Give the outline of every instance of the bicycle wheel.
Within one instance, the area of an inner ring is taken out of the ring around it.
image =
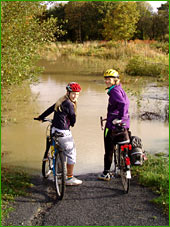
[[[125,161],[125,159],[122,152],[120,152],[120,174],[123,188],[124,192],[124,193],[128,193],[130,186],[130,180],[131,179],[127,178],[127,169]]]
[[[55,160],[55,166],[54,166],[55,168],[54,181],[56,192],[57,197],[60,201],[63,198],[65,190],[65,166],[64,162],[63,153],[59,151],[59,152],[56,153]]]
[[[120,177],[120,167],[119,162],[120,164],[119,157],[119,151],[118,146],[115,146],[114,151],[114,176],[117,177],[115,178]]]
[[[44,178],[48,178],[51,173],[52,173],[53,165],[53,161],[51,156],[50,147],[50,139],[51,138],[47,137],[46,146],[46,150],[44,154],[42,165],[42,174]]]

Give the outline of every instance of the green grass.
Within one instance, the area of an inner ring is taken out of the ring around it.
[[[158,194],[158,197],[151,201],[157,204],[161,207],[162,207],[165,213],[168,214],[169,212],[169,158],[164,156],[165,155],[156,155],[158,156],[152,155],[148,155],[148,160],[146,161],[145,162],[143,166],[135,167],[132,168],[132,171],[133,175],[138,177],[138,179],[139,183],[150,188],[151,188],[154,193]]]
[[[19,170],[15,170],[11,168],[6,168],[2,167],[1,170],[1,214],[2,220],[4,219],[13,208],[11,207],[10,202],[14,201],[15,197],[18,196],[23,196],[27,195],[27,189],[32,186],[29,175],[24,172]]]

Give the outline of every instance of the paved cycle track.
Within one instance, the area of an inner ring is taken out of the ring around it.
[[[18,197],[16,201],[13,205],[15,209],[10,214],[8,219],[2,225],[9,226],[169,226],[169,218],[155,205],[150,201],[157,196],[148,189],[148,188],[138,185],[135,179],[131,179],[130,192],[127,194],[123,194],[121,182],[119,178],[115,178],[108,182],[97,180],[97,174],[85,174],[78,177],[83,180],[83,184],[78,186],[67,186],[64,198],[62,201],[56,201],[55,197],[55,193],[52,181],[43,179],[42,177],[34,177],[32,179],[34,186],[30,191],[29,195],[25,197]]]

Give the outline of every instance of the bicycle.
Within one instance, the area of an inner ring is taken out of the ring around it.
[[[50,119],[45,118],[42,122],[49,122],[49,125],[47,126],[46,135],[46,148],[42,162],[42,173],[43,177],[47,179],[51,174],[53,174],[54,180],[54,184],[56,192],[57,199],[62,200],[64,196],[65,190],[65,183],[66,175],[64,158],[62,150],[60,147],[58,140],[58,138],[63,136],[63,134],[59,132],[55,132],[53,135],[51,131],[52,120]],[[34,118],[34,120],[39,120],[38,118]]]
[[[117,141],[115,145],[114,143],[114,166],[113,175],[116,177],[118,177],[120,172],[120,174],[121,182],[123,187],[124,193],[129,193],[131,175],[131,171],[130,167],[131,163],[130,162],[129,151],[132,150],[132,147],[130,143],[130,141],[129,139],[125,141]],[[121,122],[121,120],[114,124],[114,125],[118,132],[120,133],[124,131],[124,128],[125,124]],[[105,121],[108,119],[102,119],[104,118],[100,117],[100,121],[102,130],[104,130],[103,123],[103,121]]]

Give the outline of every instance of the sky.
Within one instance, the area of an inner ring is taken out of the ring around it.
[[[150,3],[152,7],[154,12],[157,12],[157,7],[160,7],[162,3],[163,4],[164,4],[168,1],[146,1]],[[57,1],[59,3],[63,1]]]
[[[160,7],[162,3],[163,4],[164,4],[168,1],[148,1],[151,5],[155,13],[156,11],[157,13],[157,7]]]

